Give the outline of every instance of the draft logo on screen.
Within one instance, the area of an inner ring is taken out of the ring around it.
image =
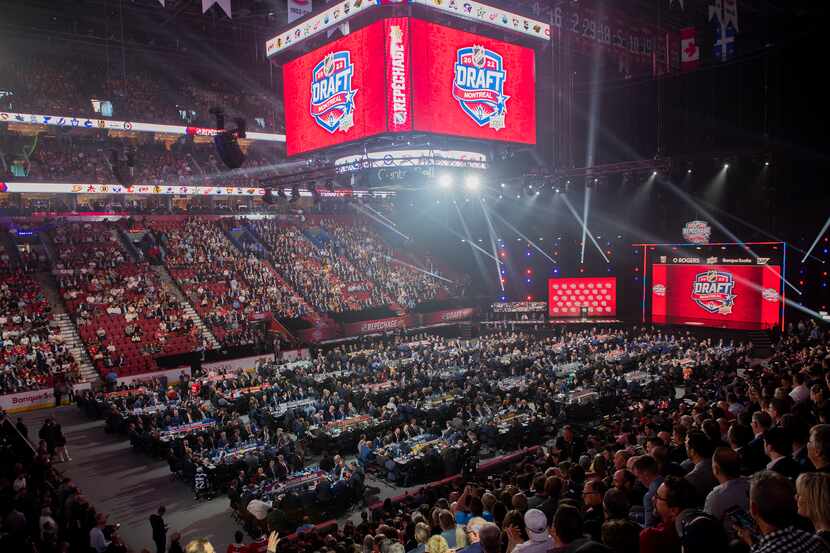
[[[696,274],[693,283],[691,298],[696,304],[708,312],[713,314],[730,315],[732,311],[736,295],[732,293],[734,288],[734,280],[731,273],[714,270]]]
[[[482,46],[475,45],[458,49],[456,62],[454,68],[453,96],[467,115],[480,126],[486,125],[495,130],[505,129],[506,102],[511,97],[504,95],[504,86],[507,76],[501,55]]]
[[[352,88],[352,79],[354,72],[354,65],[350,62],[350,51],[339,51],[327,54],[312,70],[310,114],[320,127],[332,134],[336,131],[346,132],[354,126],[354,97],[359,90]]]

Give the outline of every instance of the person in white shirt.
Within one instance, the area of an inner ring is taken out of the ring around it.
[[[540,509],[529,509],[524,516],[524,520],[527,534],[529,539],[524,542],[518,542],[519,538],[515,527],[511,527],[507,528],[508,538],[508,553],[545,553],[549,550],[554,548],[554,541],[549,532],[547,526],[547,520],[545,515]]]
[[[107,515],[100,513],[96,516],[96,526],[91,529],[89,534],[90,538],[90,547],[95,549],[96,553],[104,553],[110,543],[106,538],[103,531],[107,522]]]
[[[789,395],[795,404],[803,402],[810,398],[810,392],[805,382],[805,378],[804,374],[799,372],[793,376],[793,380],[795,387],[790,391]]]

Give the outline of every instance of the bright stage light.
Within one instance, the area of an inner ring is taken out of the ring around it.
[[[727,163],[725,163],[723,167],[725,168],[723,169],[727,169],[729,168],[729,164]]]
[[[448,188],[452,186],[453,180],[451,174],[444,174],[440,175],[438,181],[439,185],[443,188]]]
[[[475,191],[479,189],[480,183],[480,178],[476,175],[467,175],[465,179],[465,186],[468,190]]]

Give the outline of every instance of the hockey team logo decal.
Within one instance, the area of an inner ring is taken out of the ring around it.
[[[727,272],[714,270],[700,273],[695,276],[691,298],[698,305],[709,313],[727,315],[731,315],[736,295],[732,293],[734,288],[734,280],[732,274]]]
[[[506,102],[511,97],[504,95],[504,86],[507,76],[503,63],[502,56],[481,46],[461,47],[457,52],[457,57],[454,69],[453,96],[468,116],[480,126],[487,125],[496,131],[505,127]]]
[[[320,127],[332,134],[336,131],[347,132],[354,124],[354,97],[358,90],[352,88],[352,79],[354,71],[354,66],[350,60],[350,51],[340,51],[327,54],[314,68],[312,72],[310,113]]]

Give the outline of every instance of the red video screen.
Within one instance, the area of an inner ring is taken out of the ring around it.
[[[287,63],[283,66],[286,137],[286,153],[290,156],[332,146],[386,132],[385,87],[385,67],[382,59],[385,43],[383,19]]]
[[[670,264],[653,264],[651,302],[653,323],[664,324],[685,324],[740,329],[767,329],[779,324],[781,269],[775,265],[715,265],[693,264],[686,265]]]
[[[549,279],[548,283],[549,299],[549,315],[555,318],[586,317],[611,317],[616,316],[617,305],[617,285],[615,277],[581,277],[579,278],[563,278]]]
[[[414,130],[480,139],[536,144],[535,54],[532,49],[416,19],[411,19],[411,55],[414,122]]]

